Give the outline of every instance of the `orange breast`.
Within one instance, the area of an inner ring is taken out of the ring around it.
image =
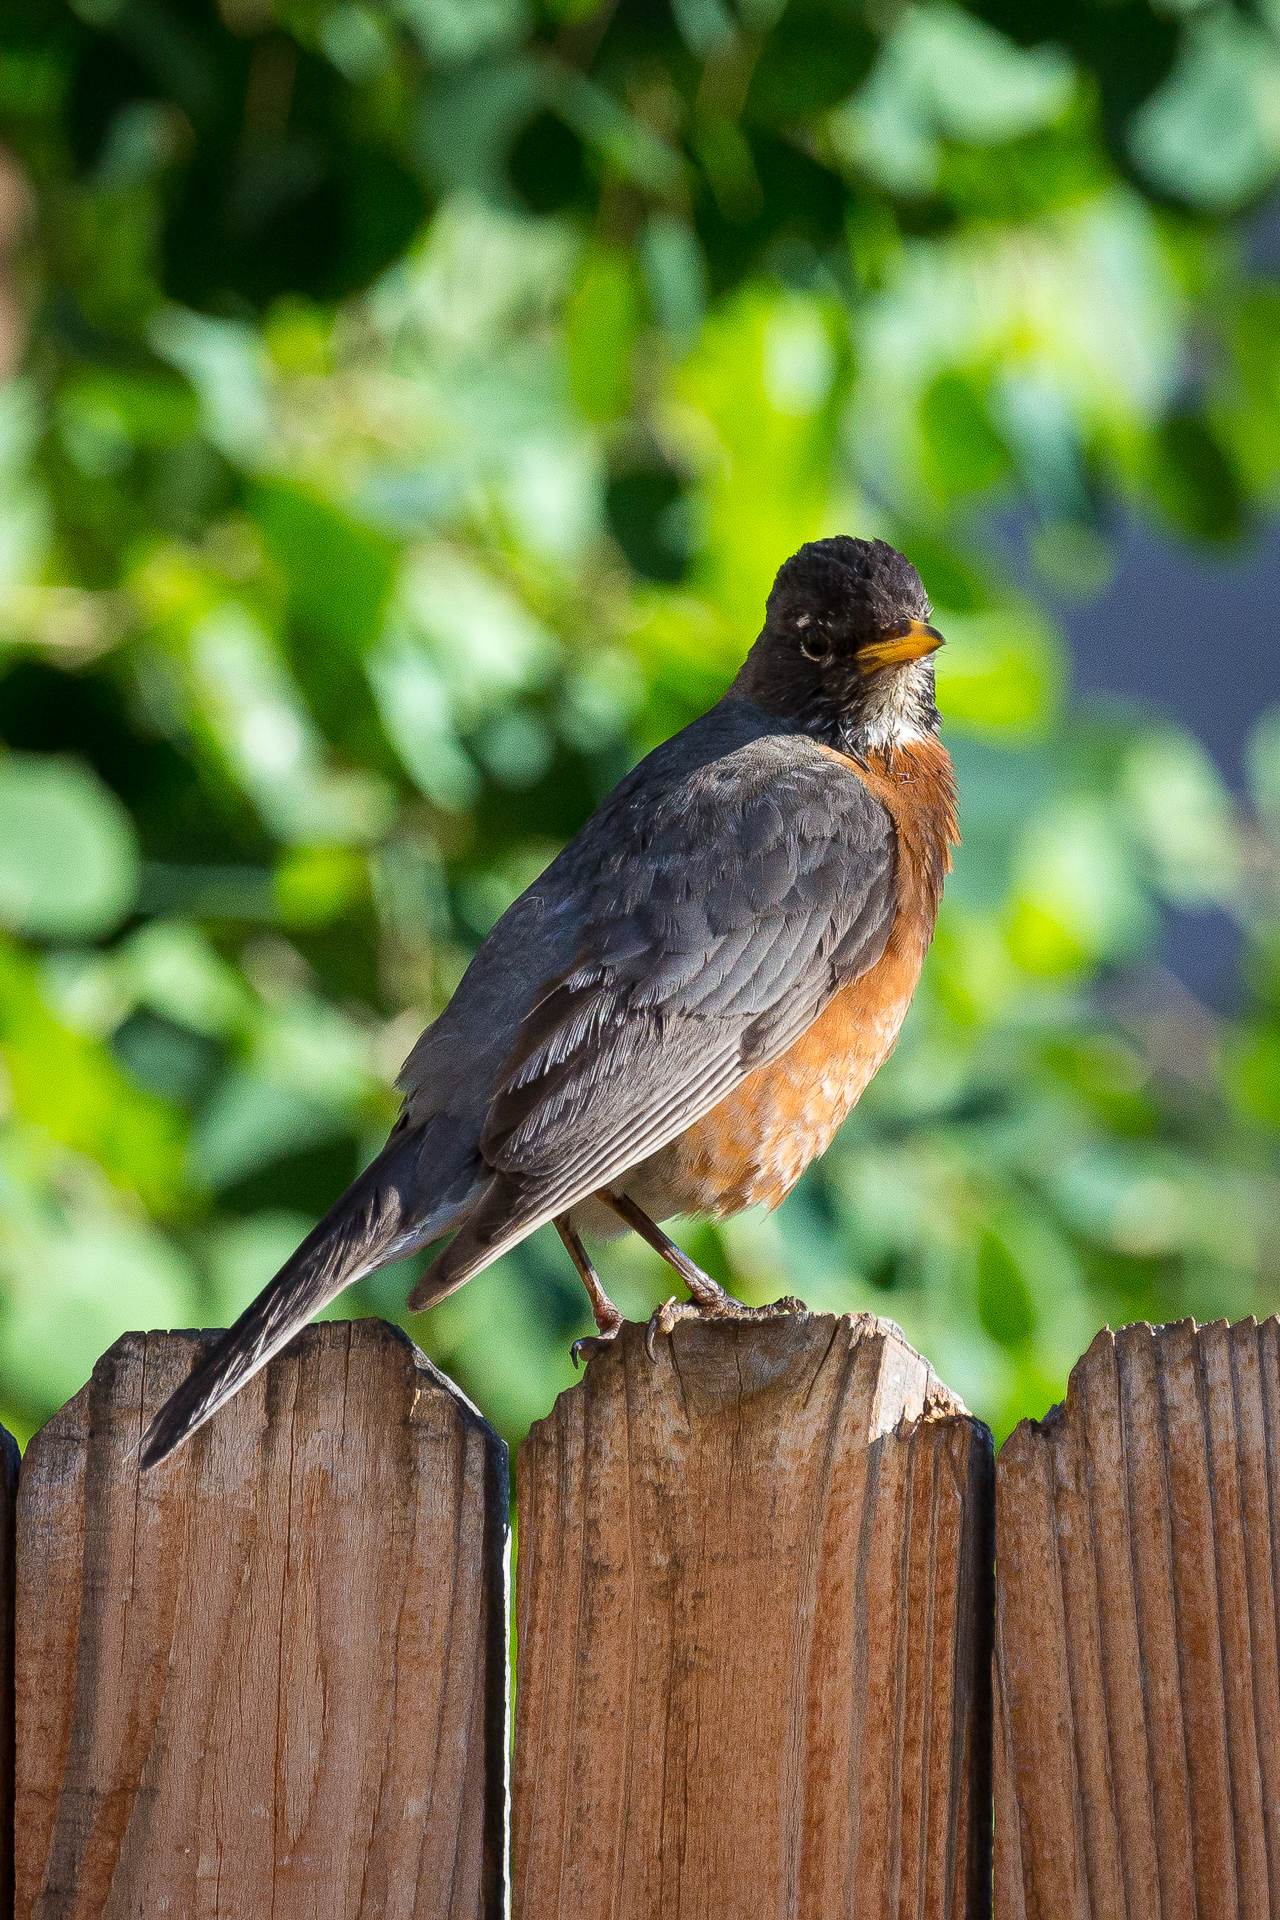
[[[641,1169],[627,1185],[638,1201],[662,1217],[687,1212],[733,1213],[754,1204],[778,1205],[813,1159],[820,1155],[896,1043],[930,943],[956,828],[950,760],[938,743],[932,741],[896,754],[867,773],[846,762],[851,777],[864,778],[891,813],[898,834],[898,913],[884,955],[865,975],[843,988],[786,1054],[751,1073],[726,1099]]]
[[[891,944],[877,966],[841,992],[787,1053],[748,1076],[736,1090],[667,1149],[653,1169],[655,1182],[668,1188],[664,1213],[705,1211],[724,1216],[758,1203],[776,1207],[823,1150],[894,1046],[919,975],[924,948],[909,936]]]

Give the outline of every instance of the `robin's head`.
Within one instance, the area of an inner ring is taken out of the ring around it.
[[[764,629],[739,677],[739,688],[763,706],[850,750],[889,749],[937,730],[932,656],[943,639],[929,623],[929,602],[916,568],[885,541],[837,536],[806,544],[780,568],[767,602]]]

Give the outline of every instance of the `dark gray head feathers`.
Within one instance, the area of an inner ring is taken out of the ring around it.
[[[912,563],[885,541],[836,536],[806,544],[780,567],[767,601],[764,627],[735,683],[735,689],[769,713],[842,750],[858,755],[874,749],[888,750],[936,730],[933,659],[919,657],[888,671],[867,671],[867,647],[901,633],[909,624],[929,622],[930,606],[920,577]]]
[[[821,626],[854,647],[885,633],[905,619],[928,620],[930,608],[919,573],[907,558],[883,540],[866,540],[839,535],[806,544],[780,567],[766,605],[766,630],[780,634],[809,631]]]

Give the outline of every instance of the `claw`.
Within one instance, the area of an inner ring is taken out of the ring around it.
[[[702,1317],[699,1309],[692,1301],[683,1301],[672,1295],[652,1314],[646,1328],[645,1341],[647,1353],[652,1363],[657,1361],[656,1340],[659,1333],[668,1338],[677,1324],[684,1319]]]
[[[617,1328],[613,1331],[579,1338],[572,1343],[570,1350],[572,1362],[577,1369],[612,1345],[617,1336]]]

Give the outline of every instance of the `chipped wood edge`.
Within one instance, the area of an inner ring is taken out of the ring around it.
[[[852,1348],[879,1342],[884,1350],[874,1419],[867,1436],[869,1442],[892,1432],[905,1433],[915,1424],[936,1419],[960,1419],[989,1434],[985,1424],[972,1414],[959,1395],[942,1380],[926,1357],[912,1345],[896,1321],[867,1312],[840,1314],[804,1312],[765,1322],[682,1322],[659,1340],[653,1365],[662,1369],[694,1364],[694,1345],[707,1338],[751,1344],[765,1338],[779,1339],[784,1333],[826,1331],[828,1349],[844,1334]],[[616,1338],[592,1354],[582,1375],[560,1391],[547,1414],[530,1425],[528,1439],[534,1439],[563,1417],[576,1394],[584,1389],[590,1370],[623,1366],[646,1336],[645,1322],[627,1321]]]

